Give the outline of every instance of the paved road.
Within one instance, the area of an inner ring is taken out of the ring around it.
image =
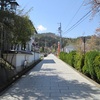
[[[82,76],[74,70],[69,66],[63,62],[59,59],[54,56],[55,55],[50,54],[48,57],[44,58],[45,59],[41,62],[26,75],[25,75],[19,80],[10,87],[0,98],[0,100],[100,100],[100,87],[98,87],[94,84]]]

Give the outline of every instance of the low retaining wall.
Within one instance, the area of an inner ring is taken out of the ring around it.
[[[34,52],[30,52],[32,53],[13,53],[5,54],[3,55],[6,60],[10,63],[16,67],[16,71],[19,72],[25,68],[23,67],[26,67],[30,65],[36,61],[40,59],[40,53]],[[26,65],[25,63],[26,60]]]
[[[25,69],[19,72],[15,75],[12,75],[14,76],[8,79],[10,80],[7,80],[7,76],[3,76],[2,78],[4,78],[2,82],[1,81],[2,79],[0,77],[0,84],[1,82],[0,87],[0,97],[3,93],[3,91],[5,91],[7,87],[8,87],[18,79],[23,75],[25,74],[34,67],[35,67],[35,65],[39,63],[41,60],[40,59],[36,61],[34,61],[36,62],[32,64],[32,65]]]

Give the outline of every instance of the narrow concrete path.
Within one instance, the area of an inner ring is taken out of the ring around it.
[[[54,55],[51,54],[48,56],[34,68],[26,75],[25,75],[19,80],[15,83],[1,96],[0,95],[0,100],[100,100],[100,88],[98,87],[94,84],[82,76],[74,70],[68,65],[63,62],[59,59],[54,56]]]

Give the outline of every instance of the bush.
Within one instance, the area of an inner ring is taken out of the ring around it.
[[[86,75],[90,77],[100,83],[100,52],[96,51],[92,51],[88,52],[84,55],[82,55],[82,54],[78,52],[73,51],[69,53],[67,53],[61,52],[60,55],[60,59],[61,59],[73,67],[74,67],[78,70],[81,71]]]
[[[82,68],[84,64],[84,55],[83,55],[80,53],[76,53],[75,57],[74,58],[74,62],[75,60],[74,65],[75,69],[80,70],[78,71],[82,71]]]
[[[94,67],[97,79],[97,81],[99,81],[100,83],[100,55],[98,56],[96,56],[94,62]]]
[[[87,52],[85,55],[85,62],[82,70],[84,71],[82,72],[89,76],[93,79],[97,78],[96,77],[96,74],[94,68],[94,63],[95,57],[99,55],[99,52],[95,51],[89,51],[91,52]]]
[[[59,57],[61,60],[65,61],[65,56],[66,58],[67,53],[63,52],[60,52]]]
[[[76,51],[73,51],[69,53],[68,52],[65,58],[65,62],[74,67],[74,56],[76,53]]]
[[[69,53],[67,53],[61,52],[59,56],[60,59],[72,66],[74,66],[74,56],[76,53],[77,52],[73,51]]]

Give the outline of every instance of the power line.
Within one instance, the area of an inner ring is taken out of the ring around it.
[[[79,19],[81,20],[79,20],[66,31],[63,33],[66,33],[67,31],[67,33],[72,30],[82,22],[85,20],[92,11],[91,9],[89,12],[85,14],[82,18]],[[84,20],[84,18],[85,18],[85,19]]]
[[[83,22],[86,18],[90,16],[89,14],[88,16],[75,26],[71,29],[68,31],[67,32],[67,33],[74,29],[76,27]]]
[[[73,20],[81,8],[84,2],[83,0],[83,2],[78,9],[70,21],[65,29],[66,30]]]

